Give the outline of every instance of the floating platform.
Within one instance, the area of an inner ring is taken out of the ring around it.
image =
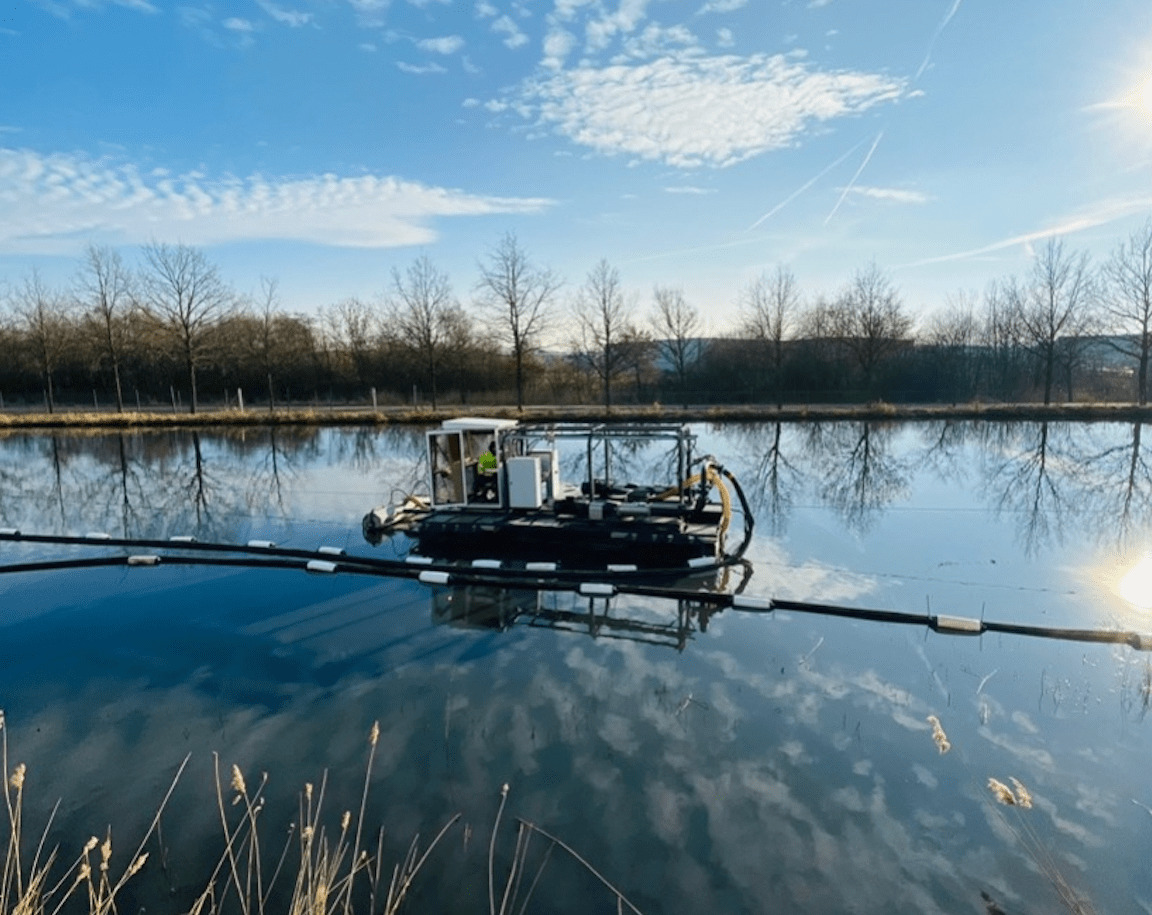
[[[715,568],[737,560],[751,536],[752,518],[736,479],[709,456],[695,457],[695,437],[686,426],[630,424],[521,424],[504,420],[461,417],[427,433],[429,493],[409,495],[398,508],[375,508],[364,517],[364,537],[374,544],[395,533],[404,533],[415,542],[415,555],[447,560],[489,560],[517,564],[555,563],[557,568],[593,570],[624,566],[681,574],[687,569]],[[649,442],[671,443],[662,456],[673,478],[641,485],[613,485],[612,456],[614,448],[636,449]],[[570,443],[569,453],[584,460],[586,477],[578,486],[560,481],[560,442]],[[725,550],[733,506],[729,486],[735,489],[744,518],[744,539],[737,552]]]

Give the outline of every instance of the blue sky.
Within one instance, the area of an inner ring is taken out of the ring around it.
[[[468,302],[480,258],[510,229],[535,260],[558,269],[571,293],[601,256],[616,264],[641,309],[649,306],[653,283],[680,285],[719,332],[733,319],[738,291],[762,270],[788,264],[807,293],[833,293],[870,260],[889,271],[913,314],[929,313],[954,292],[1027,268],[1033,244],[1053,233],[1101,258],[1152,214],[1152,4],[1144,0],[692,0],[245,0],[170,4],[159,0],[19,0],[0,3],[0,283],[16,284],[34,265],[52,282],[67,283],[87,242],[120,246],[130,261],[149,239],[200,244],[241,292],[257,290],[261,275],[276,276],[285,306],[309,312],[353,295],[372,299],[384,290],[391,269],[425,253],[450,274],[458,297]]]

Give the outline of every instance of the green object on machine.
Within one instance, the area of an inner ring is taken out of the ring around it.
[[[494,454],[490,451],[486,451],[479,456],[478,465],[480,472],[487,474],[495,473],[497,469],[497,460]]]

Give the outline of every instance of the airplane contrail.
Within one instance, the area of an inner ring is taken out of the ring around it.
[[[861,140],[838,158],[786,198],[775,206],[762,216],[749,227],[748,231],[756,229],[764,222],[799,196],[807,190],[827,173],[840,164],[861,146],[865,140]]]
[[[960,7],[962,0],[954,0],[953,4],[938,26],[930,41],[924,57],[913,79],[913,83],[917,81],[923,73],[930,61],[932,52],[936,43],[940,36]]]
[[[882,129],[877,135],[872,144],[867,154],[850,181],[845,187],[835,205],[824,221],[824,226],[828,223],[838,210],[840,206],[852,188],[869,161],[876,149],[884,133]]]

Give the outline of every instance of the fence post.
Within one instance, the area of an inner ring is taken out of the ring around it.
[[[92,392],[93,393],[93,397],[94,409],[99,409],[96,389],[94,388]]]
[[[172,405],[172,410],[174,414],[177,410],[176,397],[174,386],[170,384],[170,393]]]
[[[268,391],[269,409],[270,413],[274,412],[274,404],[273,381],[271,373],[268,373],[267,377],[268,385]]]
[[[242,388],[238,387],[237,390],[237,397],[238,407],[241,413],[245,411],[244,402]]]
[[[141,412],[141,405],[140,396],[138,388],[134,388],[137,408],[137,412]]]
[[[371,389],[371,397],[373,409],[374,411],[378,411],[377,392],[376,388],[373,386]]]

